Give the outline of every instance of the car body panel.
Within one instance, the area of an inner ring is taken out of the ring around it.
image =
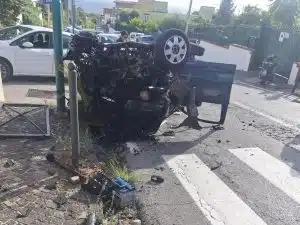
[[[49,28],[34,26],[27,26],[33,29],[24,33],[10,40],[0,41],[0,57],[7,59],[11,64],[13,68],[13,75],[16,76],[20,75],[31,76],[55,76],[54,53],[53,45],[51,45],[51,48],[23,48],[17,43],[24,38],[25,40],[27,35],[35,34],[37,32],[43,32],[47,33],[51,36],[53,34],[53,30]],[[67,38],[72,36],[72,34],[67,32],[63,32],[63,38]],[[67,49],[63,49],[63,53],[66,55]],[[50,42],[52,43],[52,39]]]
[[[225,120],[228,106],[230,99],[231,90],[234,79],[236,69],[236,65],[217,63],[198,61],[188,61],[180,72],[180,76],[189,81],[190,84],[192,84],[192,87],[196,87],[196,94],[195,99],[197,103],[205,102],[210,103],[219,104],[222,106],[221,111],[220,121],[211,121],[200,119],[200,120],[205,122],[219,124],[223,124]]]

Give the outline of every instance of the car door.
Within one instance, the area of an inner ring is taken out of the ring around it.
[[[36,31],[22,37],[16,41],[12,45],[14,48],[14,74],[19,75],[24,75],[45,76],[53,76],[54,74],[53,68],[54,60],[54,52],[52,38],[52,32],[44,31]],[[29,42],[33,44],[33,47],[27,48],[22,47],[22,43]]]

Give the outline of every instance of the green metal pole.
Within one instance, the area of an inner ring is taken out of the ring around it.
[[[65,110],[65,96],[64,75],[63,54],[62,27],[62,15],[61,0],[52,0],[53,20],[53,37],[54,45],[55,61],[56,83],[57,105],[57,111],[60,112],[64,112]]]

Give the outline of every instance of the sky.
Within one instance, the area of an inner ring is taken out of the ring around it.
[[[241,10],[244,6],[249,4],[254,5],[256,5],[261,8],[266,9],[267,9],[269,2],[269,0],[235,0],[235,3],[237,7],[237,11]],[[187,12],[189,4],[189,0],[167,0],[169,3],[169,8],[173,11],[178,11],[183,12],[181,13]],[[199,10],[202,5],[219,7],[220,3],[221,0],[212,0],[208,1],[200,0],[193,0],[193,10]]]
[[[109,8],[114,6],[113,1],[115,0],[75,0],[77,6],[84,8],[85,11],[91,12],[98,13],[102,8],[107,7]],[[186,13],[188,10],[190,0],[159,0],[162,1],[168,1],[168,8],[169,12],[173,13],[175,12],[182,13]],[[236,12],[237,13],[238,13],[242,10],[244,6],[249,4],[258,6],[259,7],[265,9],[267,9],[269,2],[269,0],[234,0],[237,7]],[[199,10],[201,6],[205,5],[206,6],[213,6],[217,8],[219,7],[220,3],[221,0],[193,0],[193,11],[198,10]],[[128,1],[138,1],[136,0],[125,0]]]

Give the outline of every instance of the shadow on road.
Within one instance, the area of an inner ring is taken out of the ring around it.
[[[177,141],[177,138],[173,137],[166,137],[159,140],[159,142],[155,142],[150,144],[144,142],[136,143],[139,150],[138,154],[129,156],[128,160],[132,170],[139,169],[147,169],[154,168],[160,165],[165,163],[162,157],[164,155],[172,155],[177,156],[175,155],[185,154],[193,148],[200,144],[210,136],[218,130],[211,129],[204,129],[204,131],[197,131],[189,129],[184,131],[185,132],[186,140],[181,140]],[[182,132],[180,129],[175,131],[174,129],[175,135]],[[198,133],[198,137],[194,136],[196,131],[197,135]],[[194,134],[192,138],[192,133]]]
[[[264,96],[266,100],[271,101],[277,100],[282,98],[287,99],[289,99],[292,95],[292,97],[297,98],[296,96],[291,93],[293,88],[291,85],[286,84],[286,81],[283,81],[282,78],[278,78],[274,80],[274,82],[268,85],[263,86],[260,84],[257,72],[247,72],[237,71],[235,77],[235,83],[242,86],[262,91],[259,94]]]
[[[292,170],[291,169],[291,174],[294,176],[299,177],[300,167],[300,135],[297,135],[292,141],[285,145],[281,154],[281,158],[289,165],[291,166]]]

